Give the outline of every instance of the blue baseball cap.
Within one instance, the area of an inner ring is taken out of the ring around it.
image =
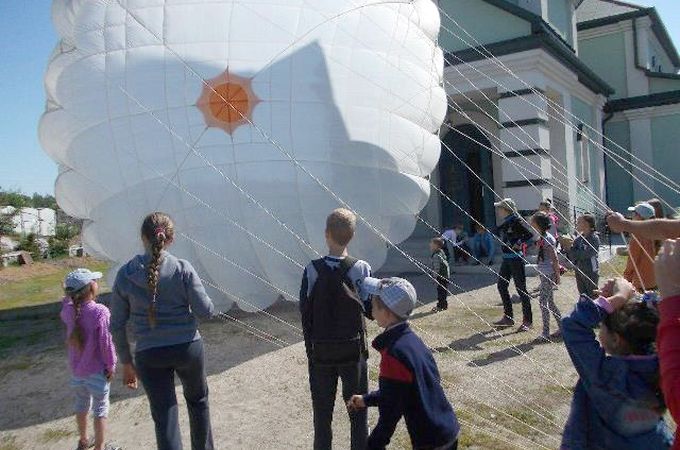
[[[417,299],[416,291],[412,284],[405,279],[395,277],[382,279],[367,277],[362,281],[362,288],[366,293],[379,296],[385,306],[402,319],[407,319],[411,314],[416,305]]]
[[[64,281],[64,286],[66,290],[75,292],[80,290],[95,280],[101,279],[104,275],[100,272],[93,272],[88,269],[84,268],[78,268],[67,275]]]

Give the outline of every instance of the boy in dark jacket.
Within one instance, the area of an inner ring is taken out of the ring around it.
[[[512,199],[507,198],[494,204],[502,222],[498,229],[498,235],[501,241],[503,259],[499,274],[497,286],[504,306],[504,317],[493,325],[508,327],[514,325],[512,303],[508,289],[511,277],[514,281],[515,286],[522,302],[523,322],[519,331],[525,331],[532,327],[532,313],[529,295],[527,291],[525,266],[522,247],[533,240],[533,234],[518,215],[516,205]]]
[[[379,419],[368,440],[368,450],[385,449],[389,443],[399,420],[403,417],[414,449],[445,450],[456,450],[460,428],[456,416],[441,387],[438,369],[430,351],[416,334],[411,329],[407,321],[416,303],[416,291],[408,281],[400,278],[379,279],[365,278],[363,285],[366,292],[372,295],[373,316],[380,327],[386,330],[373,340],[373,347],[381,353],[379,381],[379,390],[363,395],[354,395],[347,404],[350,411],[363,410],[367,407],[375,406],[379,407]]]
[[[448,301],[447,301],[450,272],[449,264],[443,249],[446,245],[444,239],[436,237],[430,240],[431,262],[431,268],[436,279],[435,283],[437,291],[437,303],[432,312],[438,312],[443,311],[448,309]]]

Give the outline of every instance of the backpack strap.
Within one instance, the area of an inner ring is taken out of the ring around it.
[[[344,278],[355,264],[357,263],[358,259],[350,256],[347,256],[340,261],[339,267],[341,271],[341,276]]]
[[[315,260],[314,261],[313,259],[312,264],[315,269],[318,275],[322,274],[321,273],[330,269],[326,263],[325,262],[324,258],[320,258]]]

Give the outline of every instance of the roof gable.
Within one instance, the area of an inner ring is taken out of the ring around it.
[[[623,14],[634,13],[646,9],[646,7],[641,6],[618,0],[584,0],[577,9],[576,13],[577,23],[585,22]]]

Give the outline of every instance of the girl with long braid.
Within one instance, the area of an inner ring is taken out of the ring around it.
[[[137,375],[141,380],[148,398],[155,427],[158,450],[182,450],[174,381],[176,373],[182,384],[189,414],[192,450],[213,450],[203,345],[198,329],[198,319],[209,318],[214,315],[214,305],[205,290],[197,273],[188,261],[176,258],[165,250],[174,242],[174,224],[168,215],[156,211],[144,219],[141,229],[141,236],[146,252],[136,256],[119,270],[113,289],[111,328],[123,368],[124,382],[128,388],[137,389]],[[129,321],[136,340],[135,354],[133,361],[126,329]]]
[[[110,313],[108,309],[95,301],[98,291],[97,280],[103,276],[100,272],[94,272],[80,268],[69,273],[64,281],[65,296],[63,300],[60,316],[66,327],[69,364],[72,372],[71,386],[74,392],[75,399],[74,406],[79,434],[77,449],[82,450],[94,447],[95,450],[120,450],[110,444],[105,444],[105,432],[109,406],[110,380],[115,372],[116,362],[116,354],[109,328]],[[93,441],[88,437],[87,416],[91,409],[93,413],[95,436]]]

